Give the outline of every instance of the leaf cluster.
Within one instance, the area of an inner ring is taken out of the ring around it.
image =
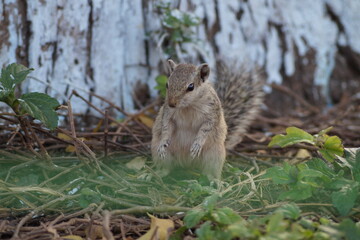
[[[155,89],[159,91],[160,95],[160,96],[164,98],[166,95],[166,84],[168,80],[168,77],[164,75],[160,74],[162,75],[157,76],[155,80],[157,84],[155,87]]]
[[[169,56],[176,57],[176,45],[180,45],[179,46],[184,53],[186,51],[181,48],[181,44],[191,42],[195,42],[193,27],[200,25],[201,21],[200,19],[192,14],[185,12],[172,8],[170,2],[160,2],[157,6],[157,11],[160,17],[162,26],[161,30],[154,33],[160,36],[164,36],[165,38],[163,42],[165,53]]]
[[[306,143],[314,146],[318,148],[318,150],[325,160],[332,162],[336,156],[342,156],[344,151],[341,140],[338,136],[330,136],[326,134],[332,129],[332,126],[319,132],[318,134],[312,135],[308,133],[301,129],[294,127],[290,127],[286,129],[286,135],[281,134],[274,136],[268,145],[270,147],[277,146],[284,147],[292,145],[298,143]]]
[[[287,135],[275,135],[268,146],[278,145],[282,147],[288,146],[297,143],[308,143],[318,147],[318,151],[328,162],[318,158],[314,158],[307,162],[298,164],[294,166],[284,162],[283,166],[279,166],[270,168],[263,177],[269,178],[276,184],[282,185],[285,189],[279,196],[280,201],[286,199],[295,201],[306,200],[315,200],[319,202],[331,203],[340,215],[344,216],[351,213],[351,209],[356,206],[360,206],[360,200],[359,196],[360,190],[360,149],[344,149],[340,139],[336,136],[329,136],[326,134],[331,128],[326,129],[315,135],[311,135],[300,129],[292,127],[286,129]],[[345,153],[345,157],[341,157]]]
[[[263,217],[257,216],[252,216],[251,218],[245,219],[230,208],[216,208],[216,202],[219,196],[215,194],[205,199],[200,209],[194,209],[188,212],[184,219],[185,226],[174,233],[171,239],[181,239],[179,233],[189,229],[196,228],[195,232],[199,240],[222,239],[227,240],[234,239],[332,239],[334,238],[339,239],[346,236],[350,239],[355,239],[360,236],[360,229],[351,219],[346,219],[339,224],[323,218],[319,222],[315,222],[305,217],[301,217],[301,211],[299,207],[293,203],[286,204],[278,208],[273,212]]]
[[[16,87],[22,83],[26,78],[29,73],[35,69],[25,67],[20,64],[13,63],[2,69],[0,79],[0,101],[5,102],[8,106],[12,108],[15,113],[19,116],[23,116],[28,114],[34,118],[39,120],[44,123],[47,128],[53,129],[57,127],[58,121],[58,117],[55,110],[60,104],[57,100],[43,93],[33,92],[24,94],[17,98],[15,95],[15,91]]]

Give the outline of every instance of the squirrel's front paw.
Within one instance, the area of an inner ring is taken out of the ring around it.
[[[167,153],[167,149],[169,145],[169,141],[167,141],[169,140],[165,141],[161,143],[160,144],[157,150],[158,154],[159,155],[161,159],[165,159]]]
[[[190,152],[190,156],[191,154],[192,159],[195,159],[197,156],[198,158],[201,152],[202,148],[202,147],[199,143],[195,142],[191,147]]]

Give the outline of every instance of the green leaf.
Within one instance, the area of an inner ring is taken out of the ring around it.
[[[286,223],[283,222],[283,214],[280,212],[276,212],[278,213],[273,214],[270,218],[268,223],[266,227],[267,232],[269,233],[274,232],[278,232],[282,231],[286,229]]]
[[[179,43],[183,41],[183,32],[179,29],[174,29],[176,30],[172,31],[170,38],[171,38],[171,41],[175,42],[179,42]]]
[[[232,238],[237,238],[235,237],[242,239],[247,239],[254,236],[253,235],[250,231],[249,226],[246,225],[246,221],[242,220],[235,222],[228,226],[227,229],[231,234]]]
[[[358,148],[356,152],[355,159],[352,172],[353,170],[354,179],[358,182],[360,183],[360,148]]]
[[[0,82],[3,88],[6,90],[14,89],[16,85],[22,82],[30,72],[34,70],[35,69],[29,68],[28,68],[20,64],[13,63],[4,68],[3,68],[1,73]]]
[[[312,194],[314,188],[312,186],[305,184],[298,183],[297,185],[291,187],[289,191],[281,193],[279,196],[279,199],[283,200],[284,199],[288,199],[297,201],[298,200],[304,200],[309,198],[313,195]]]
[[[347,167],[351,170],[353,177],[356,181],[360,183],[360,148],[345,148],[344,151],[344,157],[338,157],[339,163],[342,167]]]
[[[183,227],[178,228],[175,232],[171,234],[169,240],[183,240],[183,236],[185,231],[187,231],[188,228],[185,226],[181,226]]]
[[[360,239],[360,227],[355,224],[351,219],[345,219],[340,223],[338,228],[343,232],[346,237],[346,239],[351,240],[356,240]]]
[[[211,229],[211,223],[212,222],[208,221],[203,224],[202,224],[200,228],[199,228],[195,231],[200,240],[213,240],[215,232]]]
[[[98,194],[100,193],[94,191],[89,188],[84,188],[80,190],[81,195],[79,199],[79,205],[84,208],[89,206],[89,204],[94,203],[100,203],[101,201],[101,194]]]
[[[303,169],[305,170],[301,170],[298,176],[299,181],[300,180],[304,178],[310,177],[311,178],[322,177],[324,174],[321,172],[316,170],[310,169]]]
[[[322,155],[327,161],[333,162],[336,156],[342,156],[344,153],[344,149],[340,138],[336,136],[331,136],[331,137],[326,135],[325,137],[325,141],[324,143],[319,151]]]
[[[229,224],[233,223],[242,219],[238,214],[231,209],[227,207],[226,208],[222,208],[214,210],[211,215],[212,217],[217,223],[225,225],[229,225]]]
[[[155,89],[160,91],[160,95],[163,97],[167,96],[166,95],[166,84],[168,79],[167,76],[163,75],[160,75],[156,77],[155,81],[157,82],[157,86],[155,86]]]
[[[175,29],[180,27],[181,23],[180,23],[179,19],[171,15],[167,15],[164,19],[163,21],[163,25],[168,28],[171,29]]]
[[[215,208],[217,201],[219,197],[220,196],[216,193],[213,194],[213,195],[206,197],[202,205],[205,210],[209,212],[210,212]]]
[[[24,94],[18,100],[21,106],[21,110],[25,112],[44,123],[47,128],[53,129],[57,127],[58,123],[58,116],[54,109],[60,105],[57,100],[51,97],[46,94],[34,92],[32,93]]]
[[[359,192],[359,186],[360,185],[355,182],[353,182],[357,184],[352,184],[344,185],[341,189],[340,191],[334,192],[333,192],[331,196],[332,198],[332,203],[342,216],[344,216],[348,214],[351,209],[354,205],[357,198],[358,198]]]
[[[287,135],[283,135],[281,134],[274,136],[268,145],[269,147],[276,146],[284,147],[298,143],[302,142],[309,143],[313,145],[315,144],[314,139],[314,137],[308,133],[298,128],[294,127],[290,127],[286,129],[286,131]]]
[[[6,103],[10,106],[12,106],[14,99],[15,99],[14,94],[14,89],[10,90],[9,89],[5,89],[0,86],[0,101],[2,101]]]
[[[185,13],[182,20],[185,25],[190,26],[196,26],[200,24],[200,19],[197,17],[195,17],[189,14]]]
[[[284,163],[284,167],[282,167],[278,166],[267,169],[266,174],[264,174],[263,178],[269,178],[276,184],[288,184],[296,182],[296,178],[295,180],[290,173],[292,168],[293,169],[297,167],[291,166],[287,163]]]
[[[195,209],[187,212],[186,216],[184,218],[184,222],[186,227],[188,228],[192,228],[198,224],[203,218],[206,214],[206,212],[204,210],[200,209]]]
[[[331,178],[335,176],[335,174],[334,170],[329,167],[324,161],[324,160],[317,158],[315,158],[310,161],[307,162],[307,166],[311,169],[316,170],[327,176],[329,178],[325,178],[327,179]],[[324,179],[324,176],[321,177]]]
[[[289,203],[291,204],[286,204],[280,207],[276,210],[276,212],[280,212],[282,213],[284,217],[294,220],[296,220],[300,218],[301,214],[300,208],[295,204],[293,203]]]

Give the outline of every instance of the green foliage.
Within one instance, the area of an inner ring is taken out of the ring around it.
[[[332,129],[331,127],[321,131],[317,134],[313,136],[300,129],[293,127],[286,128],[287,135],[275,135],[269,144],[270,147],[276,145],[283,147],[298,143],[307,143],[316,146],[322,157],[331,163],[327,164],[320,159],[315,158],[310,161],[293,166],[287,163],[280,167],[275,167],[268,169],[264,177],[269,178],[276,184],[280,184],[286,186],[286,190],[279,195],[279,199],[287,199],[297,201],[301,200],[314,199],[322,197],[321,201],[330,202],[341,216],[348,215],[359,199],[360,183],[360,157],[359,150],[347,150],[344,157],[340,157],[345,153],[340,138],[336,136],[328,136],[327,133]],[[340,163],[335,162],[336,158]]]
[[[329,161],[333,161],[336,156],[342,156],[344,152],[344,147],[343,149],[342,143],[339,137],[335,136],[331,136],[324,135],[319,142],[315,143],[318,144],[320,147],[319,151],[324,158]]]
[[[99,204],[101,201],[101,196],[98,192],[94,191],[89,188],[86,187],[86,188],[81,189],[80,193],[81,193],[80,197],[79,198],[79,205],[84,208],[88,207],[90,203],[95,203]]]
[[[163,214],[165,208],[167,213],[187,211],[184,220],[184,226],[176,230],[170,239],[184,239],[184,235],[194,234],[199,239],[358,239],[360,226],[349,218],[357,219],[359,211],[358,184],[354,177],[357,167],[359,152],[353,148],[350,152],[346,151],[344,158],[338,165],[328,163],[320,159],[316,159],[294,166],[289,164],[271,169],[276,184],[259,174],[253,175],[249,172],[241,171],[226,167],[223,181],[208,182],[201,179],[180,181],[154,178],[148,181],[138,179],[135,172],[124,167],[124,162],[130,159],[112,158],[101,163],[101,169],[89,169],[87,165],[79,163],[77,159],[57,162],[57,168],[51,168],[46,164],[36,161],[15,165],[9,162],[9,156],[0,154],[0,160],[6,159],[0,170],[0,191],[2,207],[16,216],[20,211],[22,215],[40,208],[43,215],[51,211],[60,211],[65,214],[92,206],[96,209],[126,209],[128,214],[140,214],[145,215],[144,211]],[[301,194],[302,189],[293,190],[293,195],[284,199],[291,200],[279,202],[277,196],[293,189],[297,184],[312,196],[301,200],[292,200],[291,197]],[[348,215],[348,219],[340,215]],[[137,174],[142,174],[145,169]],[[336,219],[337,223],[330,219]]]
[[[155,80],[157,84],[155,87],[155,89],[159,91],[161,97],[165,97],[166,95],[166,84],[168,80],[167,76],[163,75],[158,75],[160,76],[157,76]]]
[[[263,217],[254,216],[246,220],[230,208],[216,208],[213,201],[218,198],[210,196],[206,198],[200,209],[194,209],[188,212],[184,219],[185,227],[189,228],[196,228],[195,232],[199,240],[222,239],[226,240],[235,239],[327,239],[338,239],[344,236],[350,239],[358,239],[360,228],[353,223],[350,219],[346,219],[338,224],[324,218],[321,223],[314,222],[305,217],[302,217],[300,208],[295,203],[286,204],[278,208],[273,212]],[[183,233],[185,229],[181,229]]]
[[[280,207],[276,210],[276,212],[280,212],[284,215],[283,216],[289,219],[296,220],[300,218],[301,216],[301,211],[299,207],[293,203],[289,203],[291,204],[286,204]]]
[[[186,215],[184,219],[185,226],[188,228],[192,228],[196,226],[204,217],[207,213],[202,209],[193,209],[195,210],[190,210]]]
[[[268,145],[270,147],[277,146],[284,147],[298,143],[307,143],[317,147],[322,156],[327,160],[333,162],[336,156],[342,156],[344,151],[340,138],[336,136],[328,136],[327,133],[333,128],[331,127],[326,129],[319,132],[318,134],[312,135],[298,128],[294,127],[290,127],[286,129],[286,135],[281,134],[274,136]]]
[[[286,163],[281,167],[275,167],[269,168],[263,178],[269,178],[276,184],[280,184],[286,187],[283,192],[279,195],[279,199],[285,199],[297,201],[310,199],[325,203],[327,202],[332,204],[339,214],[343,216],[348,215],[353,207],[359,206],[360,182],[358,178],[353,177],[355,174],[345,174],[353,172],[357,174],[360,170],[360,163],[359,166],[356,158],[354,162],[353,156],[358,156],[360,151],[359,149],[353,154],[346,154],[347,158],[343,158],[348,164],[341,167],[335,163],[332,166],[317,158],[311,160],[306,163],[302,163],[295,166],[292,166]]]
[[[358,199],[359,195],[359,183],[357,182],[349,182],[348,184],[344,185],[338,190],[332,192],[331,196],[333,205],[334,205],[341,215],[345,215],[349,213],[351,209],[355,204],[355,201]]]
[[[158,14],[160,15],[162,29],[158,31],[151,33],[159,36],[157,37],[162,40],[161,44],[165,51],[165,52],[169,57],[176,58],[177,54],[177,45],[183,53],[186,51],[182,48],[182,44],[191,42],[195,42],[193,27],[198,26],[201,22],[199,18],[192,15],[192,14],[175,9],[171,8],[171,3],[163,1],[157,5]]]
[[[338,158],[340,162],[340,166],[343,167],[349,168],[351,172],[352,178],[358,182],[360,182],[360,152],[358,148],[354,148],[350,149],[348,147],[345,152],[345,157],[340,157]]]
[[[290,127],[286,129],[286,131],[287,135],[283,135],[281,134],[274,136],[268,145],[270,147],[277,145],[277,146],[284,147],[298,143],[306,142],[307,143],[314,144],[314,137],[306,132],[298,128],[294,127]]]
[[[25,66],[19,64],[13,63],[2,69],[1,73],[0,82],[0,101],[2,101],[6,103],[11,106],[13,103],[15,99],[14,100],[15,89],[17,85],[24,81],[26,77],[30,72],[34,70],[35,69],[30,68],[30,69],[25,67]]]
[[[21,110],[23,113],[27,113],[33,117],[43,122],[48,128],[53,129],[57,127],[58,121],[58,116],[55,110],[59,105],[59,102],[55,99],[43,93],[31,92],[33,93],[23,94],[18,100],[20,104]]]
[[[57,100],[45,94],[33,92],[33,93],[24,94],[18,98],[15,97],[15,89],[17,85],[21,84],[26,78],[29,73],[35,69],[30,68],[26,68],[25,66],[18,64],[14,63],[2,69],[1,73],[0,82],[0,101],[5,102],[8,106],[12,108],[15,113],[19,116],[27,114],[43,122],[48,128],[53,129],[57,127],[58,121],[58,117],[55,110],[60,104]]]
[[[342,232],[344,237],[349,240],[356,240],[360,239],[360,225],[356,226],[356,225],[353,221],[349,219],[345,219],[339,224],[338,229]]]

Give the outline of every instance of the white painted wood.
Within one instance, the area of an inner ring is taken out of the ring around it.
[[[61,100],[65,100],[74,88],[89,100],[87,92],[93,91],[131,112],[135,109],[132,97],[132,89],[138,82],[147,83],[153,97],[157,94],[153,88],[162,63],[167,58],[157,45],[158,39],[147,38],[146,33],[159,30],[161,26],[159,17],[155,10],[157,1],[93,0],[27,1],[26,16],[17,8],[26,1],[10,0],[2,0],[0,4],[0,65],[4,66],[20,59],[21,54],[35,70],[31,75],[41,81],[32,80],[25,82],[21,89],[25,91],[45,91]],[[329,78],[334,68],[338,45],[347,46],[354,52],[360,54],[360,0],[301,0],[254,0],[248,1],[220,0],[180,0],[172,2],[173,6],[179,5],[182,11],[191,12],[202,19],[206,19],[206,23],[194,28],[199,42],[182,45],[189,53],[182,56],[197,62],[199,55],[213,67],[217,56],[263,66],[267,73],[269,82],[282,83],[284,78],[291,76],[296,72],[295,63],[299,57],[303,57],[311,51],[315,51],[316,68],[313,76],[315,83],[321,86],[324,96],[328,93]],[[74,97],[72,106],[76,112],[84,112],[88,109],[85,104]],[[328,15],[329,8],[337,16],[341,26]],[[17,48],[29,42],[28,52],[20,51]],[[96,99],[91,98],[92,102],[102,109],[107,108],[106,104],[101,105]],[[20,29],[30,27],[30,38]],[[30,22],[27,26],[24,22],[24,17]]]
[[[41,92],[45,91],[47,87],[46,84],[50,85],[59,80],[54,78],[54,73],[53,56],[56,55],[57,33],[58,29],[57,24],[57,5],[56,1],[28,1],[28,6],[27,15],[31,22],[30,30],[31,32],[31,36],[29,42],[29,57],[28,55],[29,66],[36,69],[32,74],[32,76],[44,82],[34,81],[36,80],[25,81],[23,85],[23,90],[28,91],[37,91]]]
[[[64,0],[58,1],[57,10],[57,36],[56,55],[54,60],[53,58],[53,74],[50,93],[59,99],[67,98],[74,88],[79,93],[87,98],[88,93],[93,85],[93,83],[86,70],[89,59],[87,44],[87,36],[89,29],[89,18],[90,10],[87,0],[83,0],[71,1]],[[87,104],[78,98],[74,97],[72,100],[72,104],[76,107],[76,111],[83,112],[87,110]]]

